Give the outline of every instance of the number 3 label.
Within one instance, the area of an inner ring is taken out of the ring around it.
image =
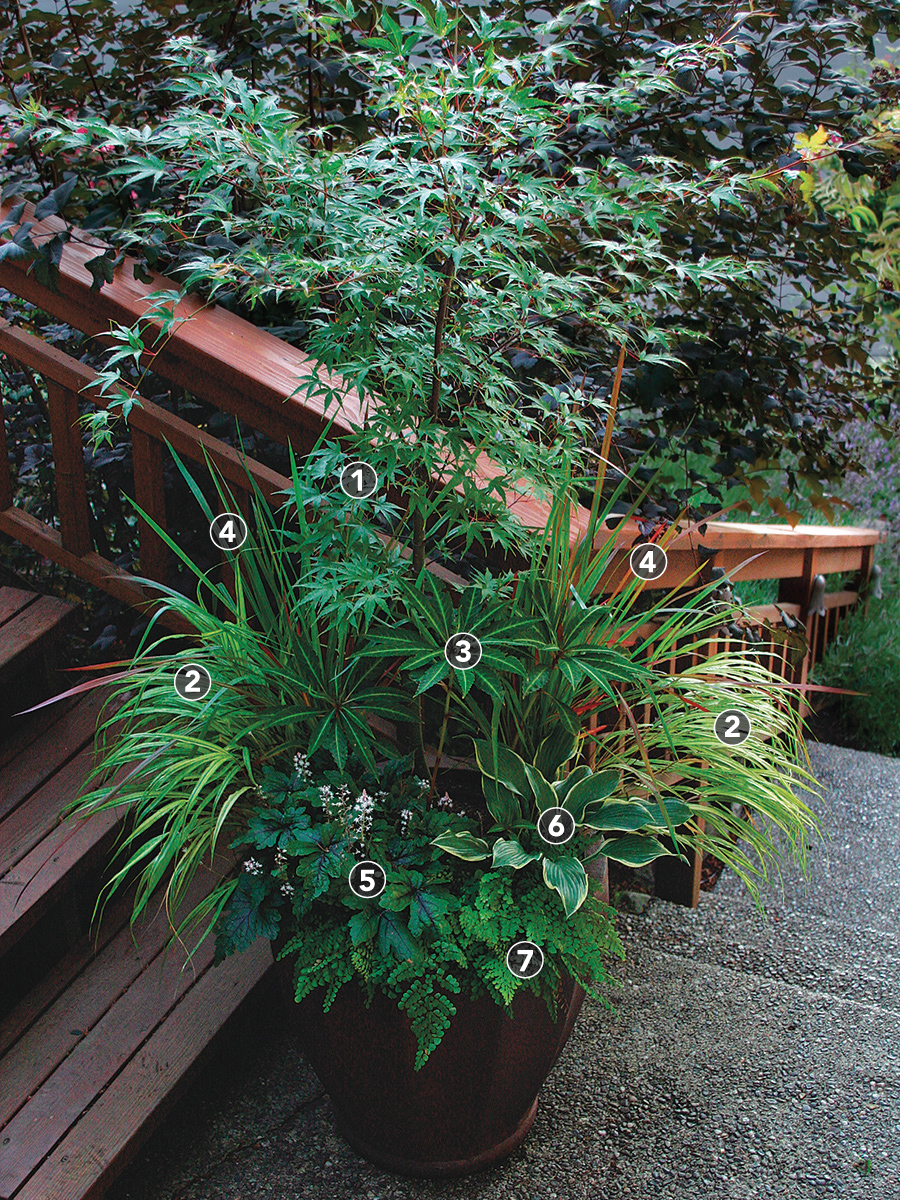
[[[470,633],[459,633],[450,637],[445,644],[444,652],[448,663],[457,670],[464,670],[473,668],[480,662],[482,655],[482,649],[480,641]]]

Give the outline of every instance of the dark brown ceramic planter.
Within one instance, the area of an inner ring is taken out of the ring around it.
[[[286,1007],[306,1056],[331,1099],[341,1134],[358,1154],[395,1173],[414,1176],[452,1176],[476,1172],[500,1162],[520,1145],[534,1122],[540,1090],[570,1036],[585,993],[575,981],[565,976],[557,990],[557,1021],[552,1018],[544,1001],[529,992],[518,992],[510,1016],[486,995],[473,1002],[464,991],[453,999],[457,1011],[437,1048],[419,1072],[414,1069],[417,1045],[409,1020],[394,1000],[377,991],[368,1009],[363,988],[354,982],[343,985],[327,1015],[322,1010],[322,988],[297,1005],[293,998],[293,958],[276,962]],[[481,792],[477,774],[457,770],[444,773],[441,781],[457,799]],[[588,867],[606,899],[605,858]],[[282,934],[272,946],[276,957],[288,938]]]
[[[544,1002],[527,991],[518,993],[511,1018],[486,995],[474,1001],[463,995],[453,998],[458,1011],[444,1037],[423,1068],[415,1072],[416,1041],[408,1019],[393,1000],[378,991],[367,1010],[364,990],[354,982],[343,985],[327,1015],[322,1010],[322,990],[317,990],[299,1004],[293,1003],[291,959],[278,963],[286,1004],[290,1005],[302,1048],[332,1101],[341,1133],[358,1154],[395,1173],[417,1176],[450,1176],[476,1172],[500,1162],[520,1145],[534,1121],[540,1089],[570,1035],[585,992],[569,978],[558,988],[559,1019],[554,1023]]]

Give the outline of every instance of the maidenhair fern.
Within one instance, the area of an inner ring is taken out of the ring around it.
[[[457,1008],[453,998],[466,990],[473,999],[485,992],[508,1012],[521,988],[541,997],[555,1020],[557,1015],[556,988],[563,973],[571,974],[602,1001],[591,985],[610,981],[605,959],[623,953],[606,907],[591,898],[576,914],[566,920],[561,899],[537,878],[507,871],[484,871],[460,866],[460,909],[445,916],[442,931],[420,940],[418,956],[398,961],[394,954],[381,951],[375,932],[355,946],[346,907],[335,904],[319,905],[304,916],[304,933],[289,939],[277,957],[294,957],[295,998],[299,1003],[318,988],[323,989],[323,1008],[327,1011],[341,987],[353,981],[371,997],[377,989],[392,997],[407,1015],[417,1044],[415,1070],[422,1068],[441,1041]],[[507,969],[505,958],[508,947],[520,939],[534,940],[545,947],[545,964],[540,976],[522,981]]]

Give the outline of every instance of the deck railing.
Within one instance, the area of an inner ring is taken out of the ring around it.
[[[751,610],[759,630],[799,619],[807,628],[809,651],[793,663],[784,639],[770,634],[757,647],[788,682],[798,685],[802,711],[809,673],[835,635],[838,623],[869,585],[875,545],[884,535],[873,529],[711,522],[679,532],[668,546],[668,568],[652,587],[679,587],[690,575],[705,581],[717,567],[734,583],[754,579],[778,579],[778,603]],[[230,312],[189,298],[180,306],[174,332],[152,352],[152,372],[302,455],[327,427],[336,440],[349,433],[360,421],[360,397],[338,377],[329,375],[327,383],[341,399],[328,405],[299,386],[318,370],[309,356]],[[0,321],[0,352],[44,378],[47,390],[60,529],[51,527],[15,505],[4,420],[0,420],[0,530],[128,604],[145,608],[152,597],[129,573],[99,555],[91,542],[78,395],[104,406],[93,370],[34,335]],[[61,251],[58,290],[51,290],[29,273],[21,258],[0,261],[0,285],[74,328],[103,340],[112,323],[132,323],[147,314],[149,294],[177,286],[159,273],[145,283],[135,277],[133,260],[126,258],[108,285],[95,292],[85,262],[104,248],[104,243],[76,229]],[[167,528],[163,474],[167,443],[182,456],[199,462],[209,456],[246,510],[248,486],[244,463],[269,499],[290,484],[284,476],[149,401],[143,400],[129,414],[136,502],[163,529]],[[149,524],[139,522],[140,574],[160,582],[166,578],[167,548]],[[510,488],[508,506],[525,525],[542,530],[550,514],[547,504]],[[628,569],[627,558],[640,533],[635,522],[623,522],[616,530],[617,560],[604,581],[611,590]],[[30,236],[47,240],[66,227],[58,217],[35,221]],[[853,588],[826,593],[827,577],[851,572]],[[482,456],[478,470],[487,478],[499,474],[496,464]],[[572,537],[582,536],[585,513],[574,514]],[[431,568],[452,579],[448,572],[433,563]],[[22,220],[34,219],[29,205]],[[0,206],[4,216],[13,201]]]

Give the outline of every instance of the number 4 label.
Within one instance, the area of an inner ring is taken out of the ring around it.
[[[634,575],[645,581],[657,580],[665,573],[667,566],[667,556],[665,551],[661,546],[651,543],[646,543],[633,548],[629,560],[631,570]]]

